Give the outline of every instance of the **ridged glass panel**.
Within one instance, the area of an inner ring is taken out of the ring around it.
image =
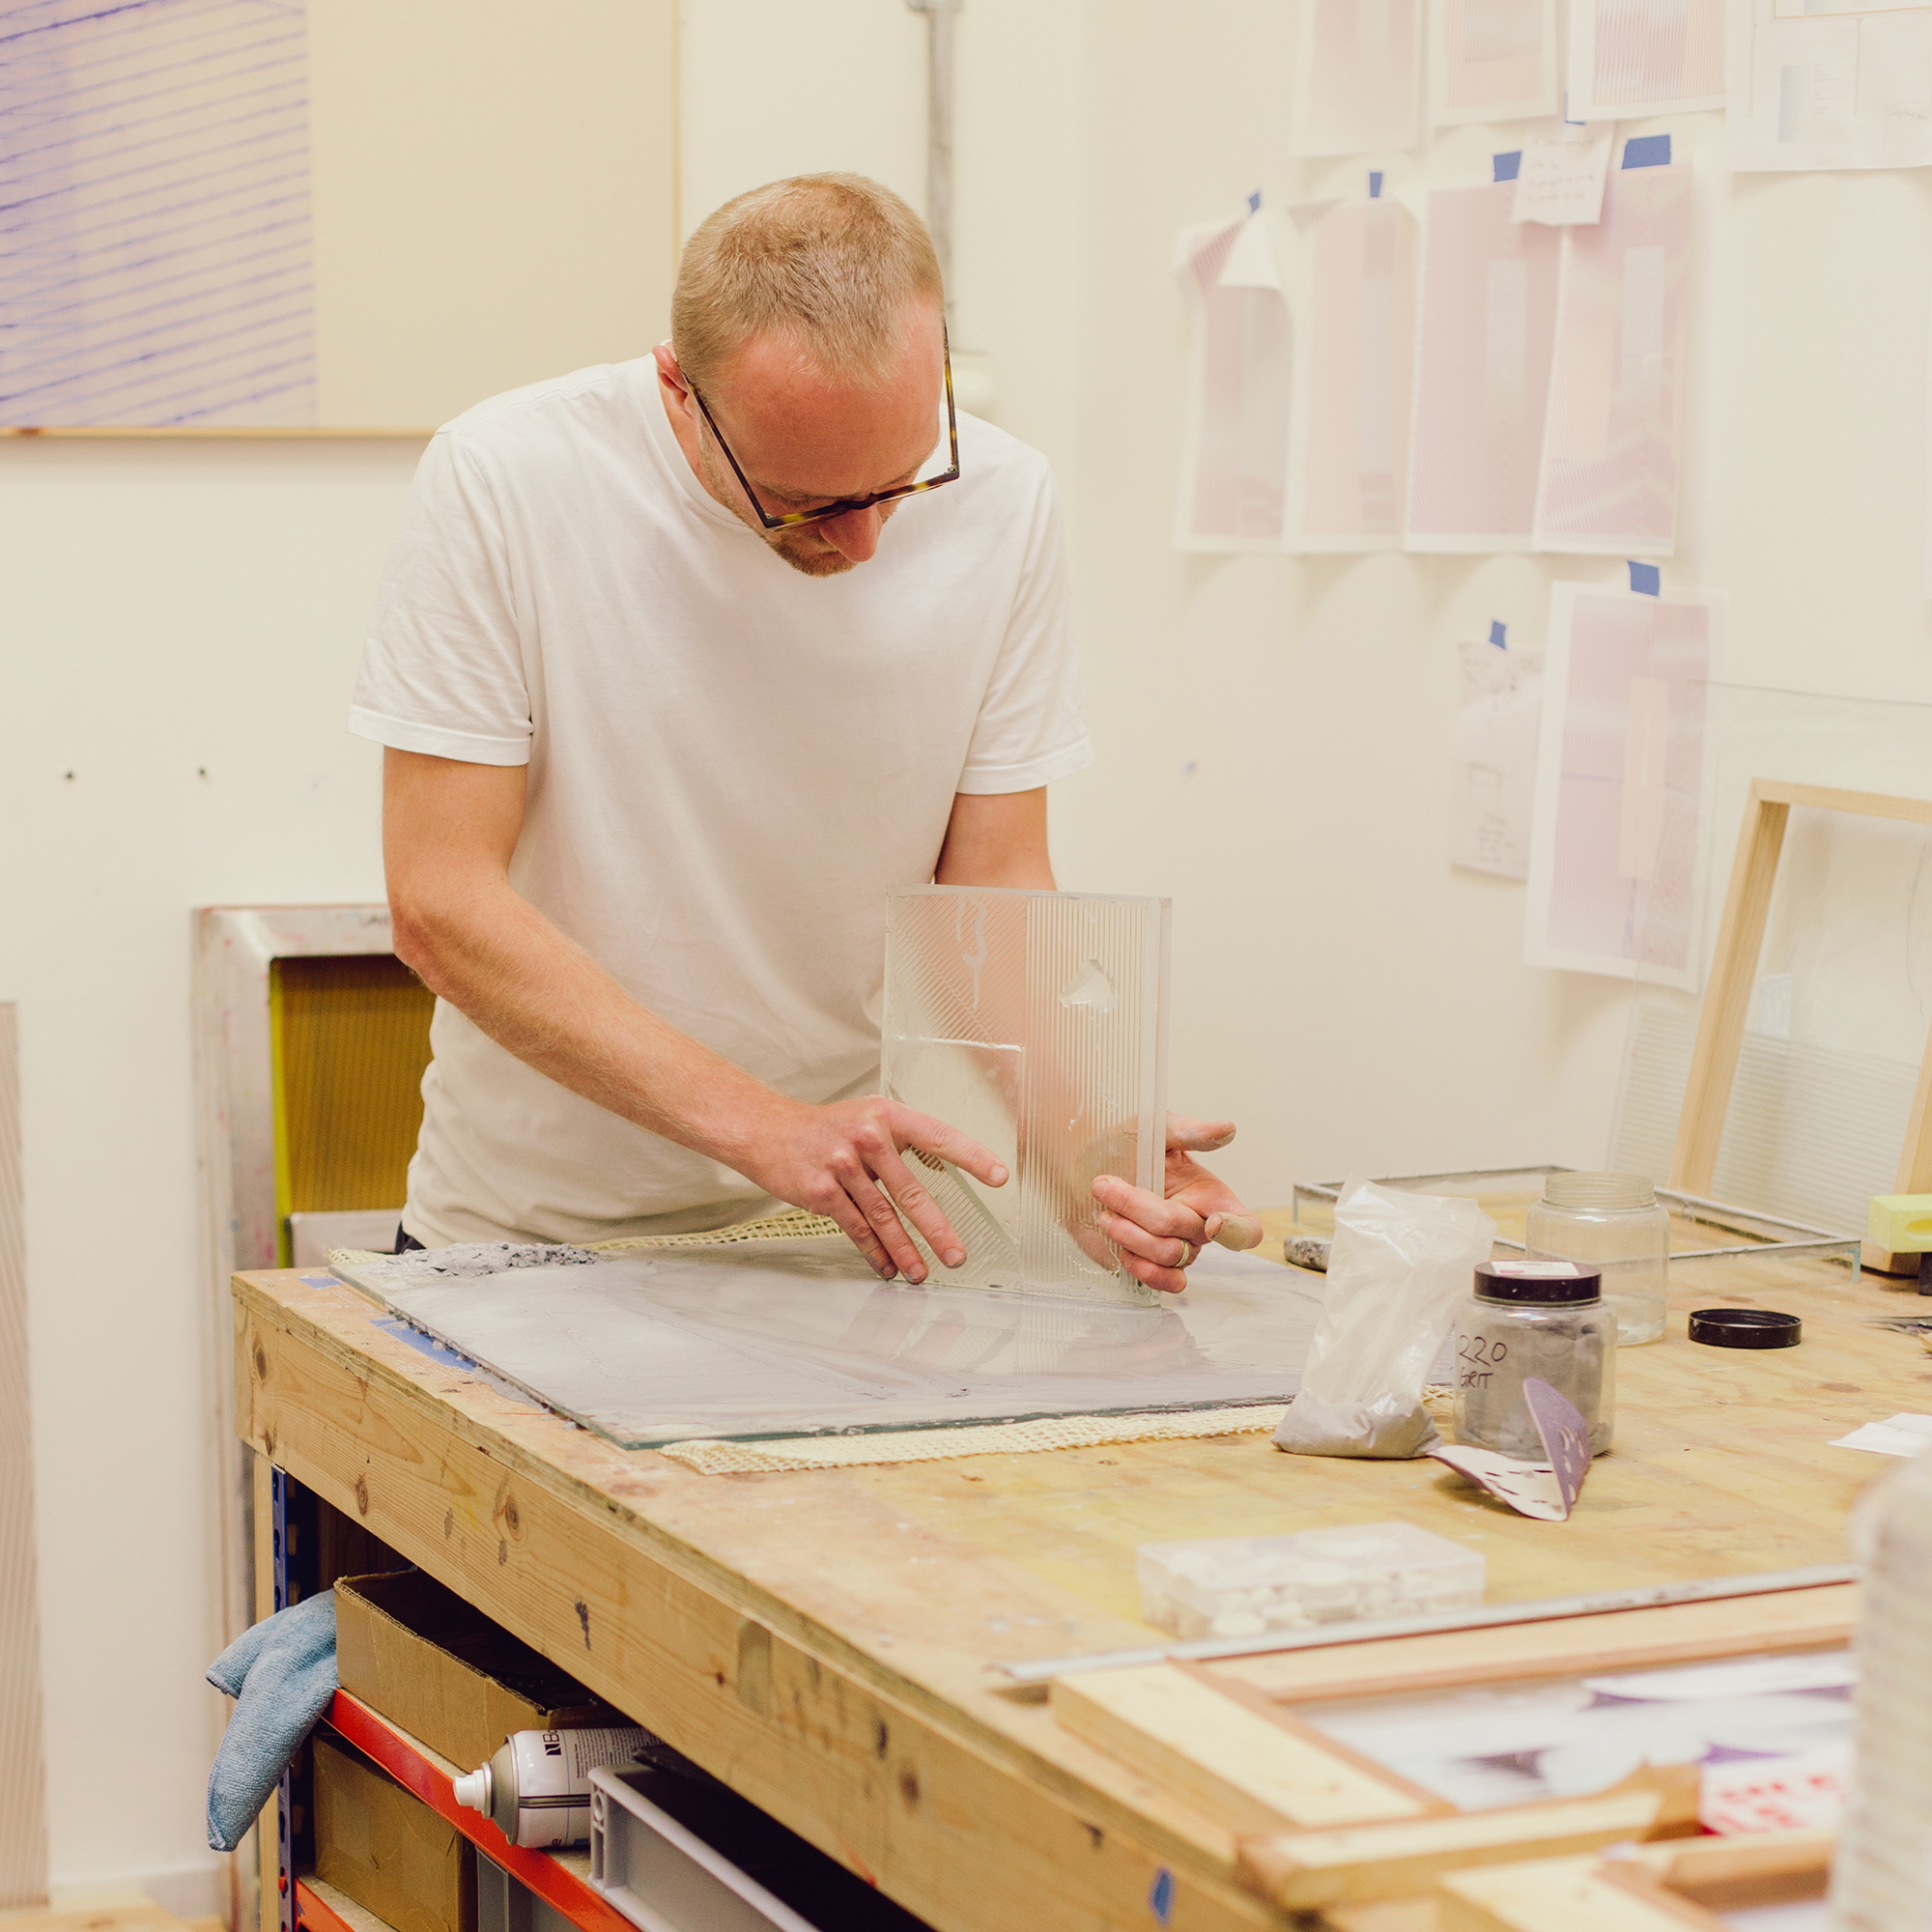
[[[966,1246],[967,1260],[955,1272],[933,1262],[934,1279],[952,1285],[1151,1304],[1155,1296],[1125,1273],[1101,1229],[1091,1182],[1103,1172],[1156,1188],[1164,1162],[1166,987],[1171,904],[1165,899],[926,886],[895,889],[890,898],[883,1029],[883,1078],[886,1094],[968,1133],[1006,1164],[1010,1179],[994,1190],[949,1165],[931,1175],[930,1188]]]

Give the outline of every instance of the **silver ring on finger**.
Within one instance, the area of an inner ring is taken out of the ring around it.
[[[1176,1264],[1179,1269],[1184,1269],[1191,1265],[1199,1252],[1191,1242],[1181,1240],[1182,1254],[1180,1259]]]

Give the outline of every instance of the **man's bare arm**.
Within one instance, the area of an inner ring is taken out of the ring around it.
[[[1018,793],[956,795],[934,878],[941,885],[1050,890],[1056,889],[1048,853],[1046,790],[1042,787]]]
[[[881,1274],[924,1278],[924,1264],[899,1218],[902,1213],[951,1266],[961,1244],[929,1194],[898,1156],[908,1146],[936,1153],[997,1186],[1007,1176],[986,1151],[943,1123],[879,1097],[814,1106],[782,1096],[650,1012],[513,889],[507,874],[525,815],[526,769],[459,762],[392,749],[385,753],[384,843],[396,952],[429,984],[508,1051],[570,1090],[650,1131],[721,1160],[775,1195],[835,1218]]]

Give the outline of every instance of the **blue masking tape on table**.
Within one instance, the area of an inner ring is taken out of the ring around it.
[[[302,1741],[328,1707],[337,1687],[335,1607],[331,1589],[256,1623],[220,1655],[207,1672],[210,1683],[238,1700],[210,1776],[207,1803],[209,1846],[217,1851],[233,1851],[255,1820]]]

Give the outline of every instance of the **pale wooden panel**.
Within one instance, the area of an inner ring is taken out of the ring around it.
[[[1570,1855],[1628,1839],[1696,1831],[1697,1769],[1675,1767],[1666,1772],[1639,1774],[1625,1786],[1595,1797],[1465,1814],[1241,1840],[1238,1869],[1254,1889],[1280,1909],[1295,1912],[1428,1892],[1446,1872],[1534,1858],[1538,1854]]]
[[[1670,1186],[1694,1196],[1708,1196],[1717,1162],[1789,812],[1787,803],[1766,799],[1761,781],[1752,786],[1743,822],[1709,982],[1704,997],[1671,1166]]]
[[[42,1690],[34,1520],[16,1008],[0,1004],[0,1910],[43,1904],[46,1896],[46,1848]]]
[[[1176,1666],[1162,1664],[1083,1674],[1054,1683],[1049,1702],[1061,1725],[1150,1775],[1204,1802],[1238,1830],[1263,1831],[1375,1819],[1412,1818],[1446,1808],[1395,1777],[1381,1775],[1314,1735],[1257,1712]]]
[[[1679,1662],[1817,1648],[1849,1641],[1856,1622],[1859,1589],[1849,1582],[1755,1596],[1610,1612],[1535,1623],[1378,1640],[1328,1649],[1291,1651],[1210,1663],[1203,1668],[1288,1704],[1616,1670],[1660,1667]]]
[[[666,334],[675,250],[675,24],[673,0],[579,0],[542,8],[517,0],[309,0],[310,136],[320,423],[326,426],[434,426],[487,396],[589,364],[636,357]]]
[[[1716,1914],[1740,1907],[1823,1896],[1835,1838],[1828,1832],[1804,1831],[1728,1838],[1702,1838],[1620,1848],[1614,1860],[1589,1857],[1540,1861],[1459,1873],[1442,1880],[1435,1895],[1443,1932],[1685,1932],[1687,1926],[1717,1932],[1726,1922]]]
[[[1639,1900],[1605,1878],[1598,1859],[1585,1857],[1503,1866],[1457,1874],[1442,1881],[1437,1895],[1440,1932],[1689,1932],[1693,1926],[1719,1932],[1722,1922],[1679,1901],[1668,1904]]]

